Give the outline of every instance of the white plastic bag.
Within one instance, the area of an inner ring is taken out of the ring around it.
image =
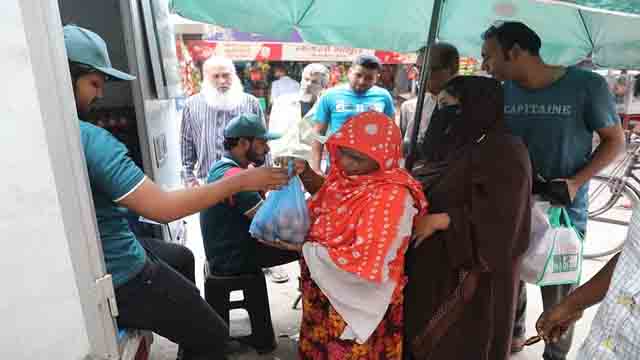
[[[580,236],[573,226],[565,209],[550,207],[548,203],[536,202],[532,210],[532,226],[530,246],[524,256],[521,268],[521,279],[527,282],[541,286],[568,284],[576,284],[580,282],[582,269],[583,243]]]
[[[520,270],[521,272],[520,276],[522,280],[528,283],[536,284],[543,276],[548,257],[553,247],[553,234],[547,211],[550,209],[550,202],[535,201],[531,213],[531,233],[529,246],[523,258]]]
[[[269,126],[269,130],[282,135],[280,139],[274,140],[269,143],[270,153],[274,159],[285,157],[293,157],[310,161],[311,159],[311,145],[314,140],[324,143],[326,138],[317,134],[313,130],[313,115],[315,112],[315,105],[303,118],[301,115],[301,107],[299,99],[299,95],[295,94],[280,96],[274,103],[270,115]]]

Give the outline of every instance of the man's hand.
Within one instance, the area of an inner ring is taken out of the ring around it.
[[[581,185],[576,180],[572,179],[554,179],[553,182],[562,182],[566,183],[567,189],[571,202],[573,202]]]
[[[321,167],[321,163],[324,145],[316,140],[313,140],[311,147],[312,147],[312,157],[310,165],[313,170],[317,173],[322,174]],[[313,130],[316,133],[320,135],[325,135],[328,129],[328,123],[320,123],[314,125]]]
[[[424,240],[432,236],[436,231],[440,231],[447,230],[450,225],[450,218],[448,214],[444,213],[439,213],[437,214],[431,214],[419,217],[416,218],[413,233],[413,238],[415,241],[414,247],[418,247],[422,242]]]
[[[252,168],[234,175],[233,178],[240,182],[241,191],[253,191],[274,190],[279,189],[288,183],[289,180],[287,168],[282,168],[260,167],[258,168]]]
[[[278,167],[288,168],[289,161],[293,161],[294,165],[294,175],[299,175],[305,172],[309,168],[309,164],[306,160],[295,157],[281,157],[274,160],[274,162]]]
[[[198,187],[200,186],[200,182],[195,178],[187,180],[185,184],[187,188],[193,188]]]
[[[552,343],[557,342],[560,338],[569,328],[573,324],[582,317],[583,311],[572,307],[567,301],[563,301],[542,314],[536,323],[536,329],[539,335],[543,338],[546,343]]]

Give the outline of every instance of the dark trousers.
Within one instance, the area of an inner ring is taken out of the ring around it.
[[[287,264],[296,261],[300,259],[300,255],[298,252],[285,250],[270,246],[257,241],[256,242],[256,255],[255,260],[256,264],[252,264],[250,268],[245,266],[241,268],[237,268],[233,271],[221,271],[220,269],[216,269],[215,264],[210,263],[209,261],[211,273],[220,276],[229,276],[253,273],[261,270],[262,269]]]
[[[574,328],[572,325],[563,336],[555,343],[546,344],[543,356],[544,360],[565,360],[570,349],[573,335]],[[568,294],[577,287],[574,285],[557,285],[553,286],[548,286],[540,287],[543,303],[543,308],[545,312],[562,301]],[[516,317],[514,327],[514,337],[519,338],[524,338],[526,334],[526,313],[527,301],[526,284],[521,281],[519,287],[519,292],[516,307]]]
[[[300,254],[296,252],[292,251],[284,250],[280,249],[270,246],[258,242],[257,247],[258,260],[260,268],[267,268],[286,264],[300,259]]]
[[[142,240],[149,258],[142,272],[115,290],[119,313],[117,320],[120,327],[150,330],[178,344],[183,352],[183,360],[225,359],[224,348],[229,332],[228,328],[222,319],[202,298],[194,282],[194,264],[193,255],[186,247],[152,240]]]

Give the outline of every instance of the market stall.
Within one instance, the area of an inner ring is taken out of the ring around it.
[[[264,92],[270,85],[273,80],[272,66],[277,63],[283,65],[292,79],[300,80],[303,67],[310,63],[315,62],[326,64],[330,70],[331,86],[346,80],[346,73],[353,58],[361,54],[367,54],[376,55],[384,64],[380,85],[390,90],[395,87],[395,76],[399,67],[408,73],[409,65],[415,63],[416,54],[402,54],[394,52],[376,50],[314,45],[300,42],[277,42],[190,40],[179,39],[177,43],[177,52],[180,60],[184,86],[188,94],[192,94],[198,91],[201,78],[200,70],[203,62],[213,55],[226,57],[234,61],[246,90],[258,97],[268,98],[269,94]]]

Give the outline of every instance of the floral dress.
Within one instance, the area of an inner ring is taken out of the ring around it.
[[[332,306],[327,298],[311,278],[307,267],[302,259],[301,264],[301,285],[303,301],[303,315],[300,333],[299,352],[300,359],[317,360],[383,360],[402,359],[403,349],[403,290],[406,280],[404,279],[395,290],[388,310],[383,319],[370,338],[363,345],[352,341],[341,340],[340,337],[346,326],[345,322]]]

